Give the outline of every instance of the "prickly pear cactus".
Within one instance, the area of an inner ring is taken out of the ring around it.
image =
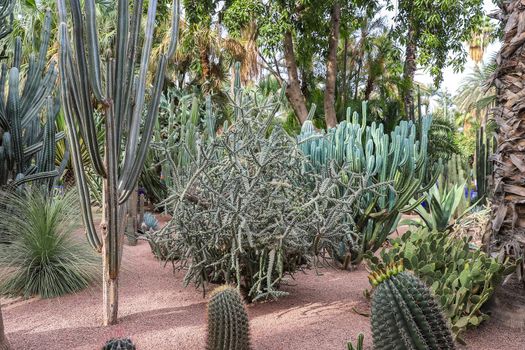
[[[375,350],[407,349],[430,350],[444,350],[455,349],[451,332],[446,322],[441,309],[433,297],[428,287],[411,273],[405,272],[402,263],[391,265],[383,270],[372,273],[369,277],[371,283],[375,288],[372,301],[372,315],[371,320],[374,346]]]
[[[102,349],[103,350],[136,350],[136,348],[130,338],[115,338],[108,340]]]
[[[217,288],[212,293],[208,305],[208,333],[207,350],[251,350],[249,338],[249,320],[242,300],[238,290],[230,286],[225,285]]]

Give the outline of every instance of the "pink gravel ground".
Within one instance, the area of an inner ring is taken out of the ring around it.
[[[76,294],[48,300],[32,299],[13,303],[3,307],[4,319],[8,337],[14,350],[99,349],[108,338],[119,336],[130,336],[139,350],[204,349],[206,333],[206,302],[201,292],[190,286],[186,288],[182,287],[183,272],[173,273],[170,265],[165,268],[152,256],[147,242],[141,242],[135,247],[125,246],[120,285],[120,324],[109,327],[101,327],[101,287],[95,286]],[[368,304],[362,291],[369,287],[365,268],[351,272],[323,269],[320,276],[313,270],[298,274],[286,289],[291,294],[277,301],[247,306],[251,322],[251,333],[254,349],[289,350],[297,349],[306,350],[344,350],[348,340],[354,339],[360,331],[365,334],[365,348],[370,349],[371,343],[369,319],[353,310],[368,312]],[[467,333],[468,349],[488,349],[525,350],[525,332],[507,329],[489,321],[485,325]]]

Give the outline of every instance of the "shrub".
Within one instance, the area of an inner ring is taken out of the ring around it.
[[[74,192],[70,192],[62,196],[48,197],[47,192],[34,190],[17,194],[13,193],[2,193],[0,216],[5,219],[4,225],[6,232],[4,242],[0,246],[0,267],[3,271],[0,280],[0,292],[4,294],[29,296],[36,295],[47,298],[75,292],[87,286],[93,278],[97,268],[97,258],[87,244],[73,235],[74,226],[78,221],[79,212],[78,199]]]
[[[430,232],[426,229],[405,233],[401,238],[393,239],[391,248],[384,248],[380,254],[380,258],[373,256],[369,256],[371,268],[381,268],[398,261],[403,261],[406,268],[412,271],[429,286],[441,304],[452,326],[453,333],[456,337],[468,327],[478,325],[489,317],[480,309],[491,296],[495,287],[503,276],[512,272],[513,267],[506,262],[502,264],[478,249],[472,249],[467,238],[461,239],[450,237],[448,233]]]
[[[170,166],[174,170],[172,193],[165,203],[172,212],[172,220],[161,230],[148,236],[157,257],[174,262],[175,266],[186,271],[185,284],[192,282],[204,288],[206,282],[223,283],[235,283],[243,288],[249,300],[280,296],[286,294],[278,288],[285,276],[308,264],[314,256],[331,258],[337,254],[343,244],[343,260],[348,263],[351,259],[345,251],[361,251],[359,238],[351,215],[368,191],[376,189],[380,184],[367,185],[367,179],[331,169],[322,180],[317,174],[305,174],[307,160],[298,148],[296,139],[290,136],[271,119],[278,103],[269,98],[250,105],[246,98],[241,101],[241,107],[236,107],[236,120],[230,127],[225,126],[222,134],[200,143],[193,159],[186,167],[178,168],[175,160]]]

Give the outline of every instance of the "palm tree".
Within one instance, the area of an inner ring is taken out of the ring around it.
[[[498,127],[497,140],[497,146],[494,156],[494,182],[492,233],[491,248],[504,256],[510,256],[514,258],[522,258],[525,253],[525,189],[524,177],[525,167],[525,111],[523,92],[525,88],[525,46],[520,38],[523,34],[525,10],[521,0],[508,0],[497,3],[501,10],[498,15],[505,26],[501,48],[497,58],[498,66],[494,76],[494,85],[496,86],[497,104],[494,115]],[[524,266],[522,262],[518,268],[518,278],[523,281]]]
[[[496,99],[496,92],[494,87],[490,85],[490,79],[494,73],[497,67],[495,54],[487,62],[481,65],[476,65],[473,69],[462,81],[454,100],[455,104],[460,111],[465,114],[473,114],[477,120],[482,119],[481,124],[485,126],[489,113],[494,106]]]

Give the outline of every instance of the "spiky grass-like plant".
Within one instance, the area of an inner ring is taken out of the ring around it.
[[[1,193],[2,205],[0,209],[0,216],[5,219],[3,225],[5,229],[3,242],[0,246],[0,293],[11,295],[22,295],[26,297],[34,295],[39,295],[44,298],[54,297],[78,291],[86,287],[94,277],[97,269],[97,257],[82,239],[74,236],[72,232],[79,221],[79,212],[78,199],[74,192],[67,193],[63,196],[57,196],[51,197],[43,191],[33,190],[20,193]]]

